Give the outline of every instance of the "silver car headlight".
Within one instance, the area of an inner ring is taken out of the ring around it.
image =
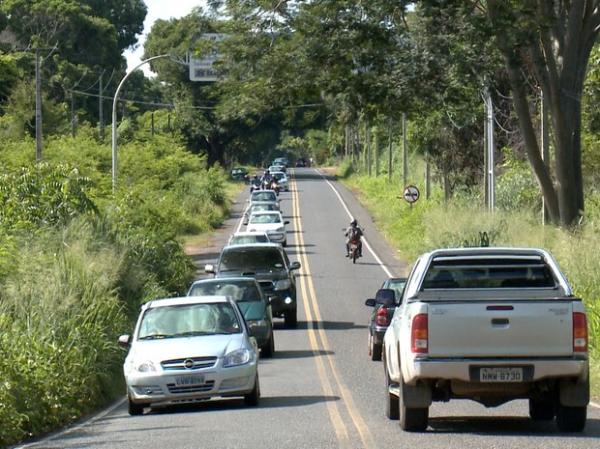
[[[275,291],[286,290],[290,288],[291,286],[291,281],[288,279],[282,279],[284,280],[279,280],[274,283],[274,289]]]
[[[134,369],[137,371],[142,373],[153,372],[157,371],[155,366],[152,361],[145,361],[143,362],[134,364]]]
[[[231,367],[243,365],[248,363],[253,360],[253,352],[245,348],[241,348],[231,352],[227,354],[224,358],[223,367]]]

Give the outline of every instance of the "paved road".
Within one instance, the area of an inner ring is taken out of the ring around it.
[[[52,439],[39,441],[34,448],[266,448],[445,448],[586,448],[600,448],[600,412],[591,407],[588,425],[584,434],[560,435],[553,424],[533,423],[528,419],[526,401],[516,401],[496,409],[488,409],[466,400],[432,405],[430,425],[426,433],[403,433],[396,422],[388,421],[383,414],[383,370],[380,362],[371,362],[367,356],[366,325],[369,311],[364,305],[365,298],[370,297],[389,273],[405,274],[407,267],[396,260],[364,210],[344,187],[336,183],[329,183],[314,169],[297,169],[291,192],[282,194],[282,210],[291,223],[289,229],[290,257],[303,265],[299,279],[300,304],[298,329],[288,331],[278,324],[276,332],[276,357],[260,363],[262,399],[259,408],[247,408],[237,399],[211,401],[197,406],[147,412],[143,417],[130,417],[122,404],[86,423]],[[368,242],[378,255],[379,261],[365,248],[365,256],[354,266],[343,256],[343,230],[349,221],[348,213],[354,215],[365,229]]]

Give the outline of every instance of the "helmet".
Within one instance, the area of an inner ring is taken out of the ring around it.
[[[351,220],[350,225],[355,226],[357,225],[357,221],[356,219],[352,219],[352,222]]]

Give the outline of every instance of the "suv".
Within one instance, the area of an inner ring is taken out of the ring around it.
[[[223,248],[216,266],[210,265],[205,265],[205,272],[214,274],[216,278],[247,276],[254,277],[259,283],[264,293],[270,300],[273,316],[284,318],[286,327],[296,327],[297,323],[296,285],[294,271],[301,267],[300,262],[290,262],[285,250],[278,244],[270,243],[256,244],[230,245]]]

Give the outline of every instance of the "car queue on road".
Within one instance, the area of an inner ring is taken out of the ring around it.
[[[283,246],[287,245],[286,226],[289,222],[284,220],[279,207],[278,193],[271,190],[252,190],[243,220],[248,230],[231,235],[228,243],[222,250],[216,265],[205,265],[205,272],[214,275],[213,279],[198,280],[191,285],[187,297],[152,300],[143,306],[133,333],[119,337],[119,344],[129,350],[123,367],[127,389],[128,410],[130,415],[142,415],[146,407],[157,407],[202,401],[215,397],[243,397],[246,405],[257,405],[260,397],[258,366],[259,357],[270,358],[275,353],[274,317],[282,317],[287,328],[296,328],[297,314],[295,273],[300,267],[300,262],[291,262]],[[289,191],[285,174],[285,159],[279,159],[273,162],[279,178],[285,181],[284,190]]]

